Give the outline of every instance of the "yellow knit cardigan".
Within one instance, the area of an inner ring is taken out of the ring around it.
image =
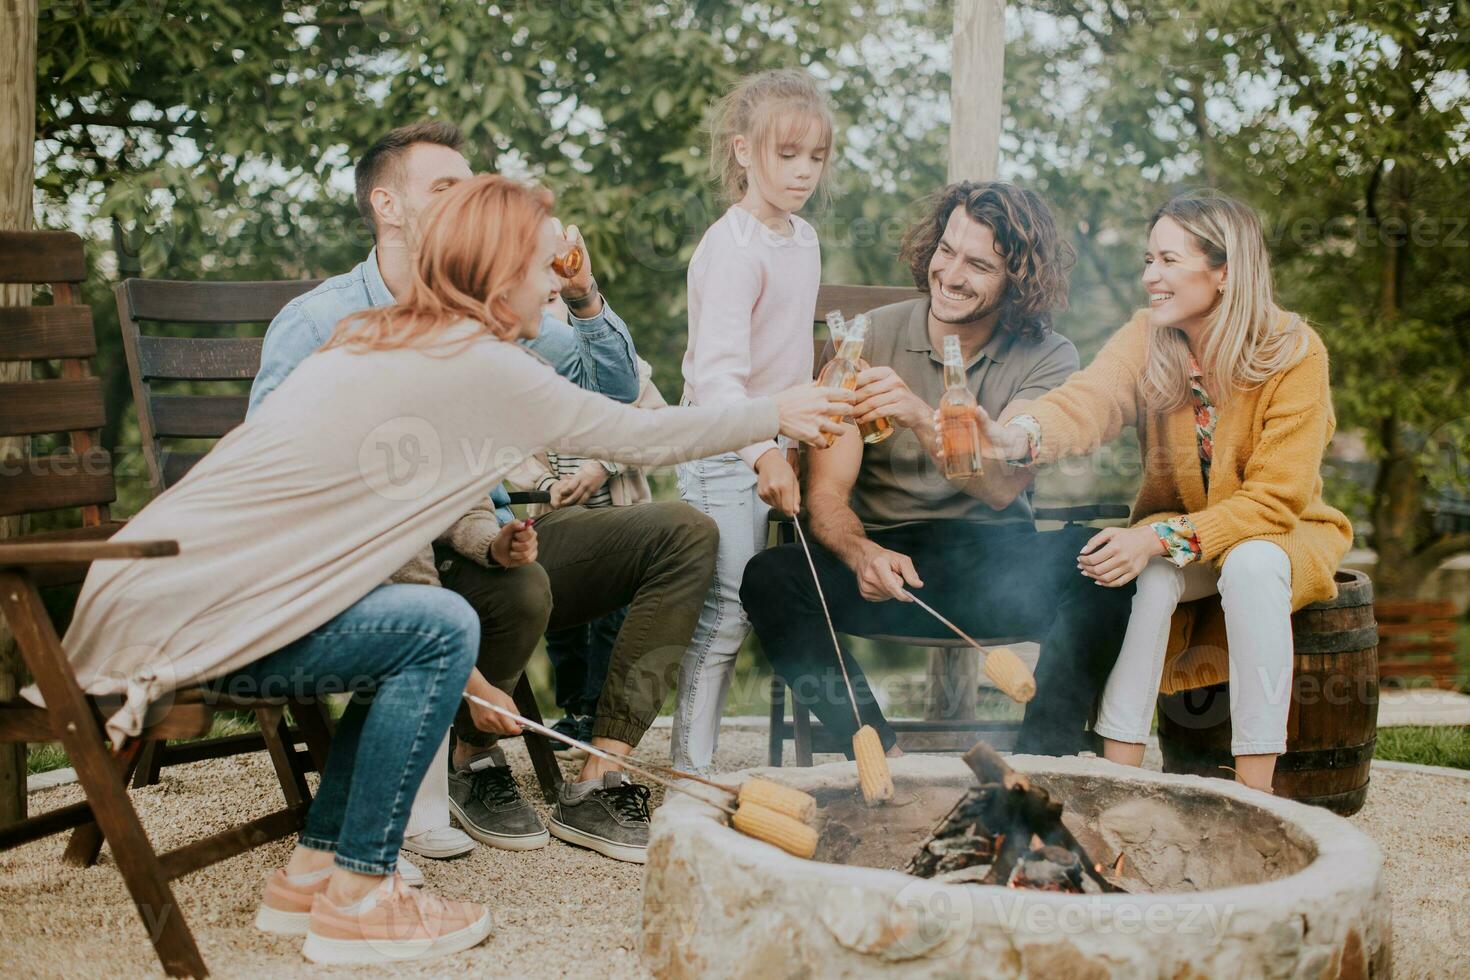
[[[1200,560],[1219,566],[1234,547],[1248,540],[1266,540],[1281,546],[1291,561],[1293,609],[1336,596],[1335,572],[1354,537],[1347,517],[1324,502],[1320,470],[1323,453],[1335,429],[1326,348],[1315,332],[1305,327],[1308,349],[1301,361],[1251,390],[1234,392],[1219,405],[1208,492],[1202,478],[1192,407],[1188,404],[1167,414],[1148,410],[1141,395],[1149,335],[1148,310],[1139,311],[1111,338],[1089,366],[1022,410],[1041,423],[1040,462],[1090,453],[1131,426],[1137,428],[1144,460],[1143,481],[1131,512],[1135,526],[1184,515],[1194,523],[1202,550]],[[1219,683],[1229,678],[1226,638],[1218,597],[1181,605],[1174,618],[1162,693]],[[1282,313],[1277,327],[1285,328],[1291,315]]]

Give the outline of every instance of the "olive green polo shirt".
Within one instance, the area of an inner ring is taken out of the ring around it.
[[[997,511],[949,483],[913,431],[898,427],[895,434],[880,444],[864,446],[863,462],[851,495],[853,509],[866,526],[882,527],[913,521],[958,520],[982,523],[1032,523],[1034,519],[1028,495],[1022,494],[1007,508]],[[1069,340],[1051,331],[1038,341],[1027,341],[999,331],[966,365],[970,391],[991,416],[996,417],[1015,399],[1035,399],[1058,385],[1079,368],[1078,352]],[[936,409],[944,391],[942,354],[931,345],[927,329],[928,299],[923,297],[872,310],[865,359],[874,366],[890,366],[921,399]]]

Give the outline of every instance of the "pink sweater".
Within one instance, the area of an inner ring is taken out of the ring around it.
[[[791,215],[794,234],[786,239],[765,226],[746,210],[733,205],[705,234],[692,258],[688,272],[688,344],[682,365],[685,404],[705,406],[742,403],[749,398],[767,396],[812,380],[814,315],[821,274],[820,248],[814,228],[800,217]],[[770,439],[738,450],[741,458],[753,468],[758,457],[779,444]]]

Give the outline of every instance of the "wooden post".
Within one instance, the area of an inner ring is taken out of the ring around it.
[[[950,181],[994,179],[997,173],[1003,97],[1004,65],[1004,0],[955,0],[954,29],[952,45],[951,128],[948,176]]]
[[[948,180],[993,180],[997,174],[1004,76],[1004,0],[955,0],[954,29],[952,44],[951,121]],[[931,720],[967,720],[974,719],[979,672],[977,653],[968,647],[931,649],[929,656],[925,718]]]
[[[5,0],[0,5],[0,38],[11,38],[0,44],[0,229],[26,231],[33,227],[33,172],[36,87],[37,0]],[[26,817],[26,747],[24,743],[0,744],[0,826]],[[22,663],[9,626],[0,621],[0,701],[16,697]],[[0,284],[0,305],[30,305],[32,287]],[[0,363],[0,381],[29,380],[29,362]],[[0,440],[0,459],[26,452],[26,441],[20,438]],[[0,540],[21,534],[21,521],[17,518],[0,518]]]

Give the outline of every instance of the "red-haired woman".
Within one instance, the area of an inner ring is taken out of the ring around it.
[[[247,422],[228,435],[189,475],[139,513],[117,539],[177,539],[181,554],[166,561],[111,561],[92,566],[64,645],[90,693],[127,695],[107,729],[118,740],[138,733],[146,706],[178,686],[206,682],[246,695],[351,693],[305,828],[287,866],[271,876],[256,923],[266,930],[306,936],[303,953],[315,962],[360,963],[426,958],[469,948],[488,935],[490,913],[478,904],[444,901],[404,887],[394,868],[411,802],[455,711],[476,656],[479,619],[463,598],[445,589],[384,583],[388,576],[480,499],[521,459],[543,448],[645,466],[725,452],[778,434],[813,441],[846,407],[843,395],[807,387],[734,406],[643,411],[584,392],[512,341],[533,335],[559,283],[551,268],[556,242],[549,191],[499,177],[482,175],[445,192],[427,214],[413,282],[401,303],[342,321],[328,345],[305,360]]]

